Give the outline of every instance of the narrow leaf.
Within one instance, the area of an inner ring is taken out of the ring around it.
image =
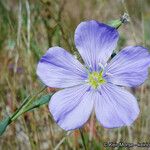
[[[48,94],[46,95],[45,95],[36,100],[28,107],[27,108],[25,111],[26,112],[38,107],[40,107],[42,105],[46,104],[50,101],[50,97],[51,98],[53,94]]]
[[[8,117],[4,119],[0,122],[0,136],[3,134],[7,127],[11,122],[11,118],[9,117]]]
[[[7,127],[11,122],[15,121],[18,117],[24,113],[29,111],[33,109],[41,106],[42,105],[46,104],[50,101],[50,97],[51,98],[53,94],[49,94],[42,96],[38,99],[31,103],[31,105],[30,105],[24,110],[22,110],[23,106],[22,108],[23,105],[21,105],[21,107],[15,112],[14,113],[11,117],[8,117],[4,119],[1,121],[0,122],[0,136],[4,133]]]

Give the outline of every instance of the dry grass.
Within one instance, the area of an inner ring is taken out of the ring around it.
[[[0,3],[0,80],[0,119],[14,112],[19,106],[24,98],[40,89],[41,83],[37,80],[36,71],[36,65],[39,59],[49,47],[56,45],[63,47],[69,51],[70,53],[77,54],[74,44],[74,30],[79,23],[84,20],[94,19],[106,23],[110,20],[115,19],[121,16],[126,10],[131,17],[131,23],[119,29],[120,35],[120,40],[116,51],[128,45],[144,45],[149,48],[150,46],[150,32],[149,28],[150,24],[150,4],[149,0],[111,0],[61,0],[29,0],[15,0],[11,1],[7,0],[1,0]],[[40,150],[52,150],[57,146],[59,150],[83,149],[82,141],[78,130],[74,131],[65,137],[66,133],[55,124],[48,110],[47,106],[44,106],[31,112],[27,113],[10,126],[0,139],[0,149],[5,150],[14,150],[19,149],[23,150],[27,149]],[[105,129],[99,125],[94,117],[84,126],[83,131],[87,148],[91,150],[104,150],[103,143],[109,141],[117,141],[132,142],[136,143],[141,142],[150,142],[150,85],[150,81],[147,80],[144,85],[136,89],[129,89],[137,96],[141,111],[140,115],[131,127],[126,127],[119,129]],[[57,144],[62,140],[62,144],[58,145]]]

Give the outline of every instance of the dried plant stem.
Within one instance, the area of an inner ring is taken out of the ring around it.
[[[19,48],[20,44],[20,38],[21,34],[22,20],[22,2],[23,1],[19,0],[19,4],[18,8],[19,6],[18,11],[18,25],[17,38],[17,45]]]
[[[30,50],[30,30],[31,26],[30,23],[31,25],[30,16],[30,7],[29,2],[30,1],[26,0],[26,4],[27,16],[27,49],[29,54]]]
[[[22,2],[23,1],[19,0],[18,9],[18,22],[17,37],[17,49],[15,57],[15,62],[14,73],[18,72],[17,71],[18,62],[19,58],[19,53],[18,48],[20,48],[21,34],[22,20]]]
[[[93,137],[93,133],[94,121],[94,112],[93,110],[90,120],[90,126],[89,139],[90,143],[91,142]]]
[[[63,137],[59,143],[58,143],[54,149],[54,150],[58,150],[61,145],[66,139],[66,137],[72,133],[71,131],[68,131],[65,137]]]
[[[128,134],[130,143],[134,142],[133,141],[133,139],[132,136],[133,138],[132,132],[132,128],[128,126],[127,128],[128,130]]]

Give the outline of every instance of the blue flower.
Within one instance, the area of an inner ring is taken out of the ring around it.
[[[92,111],[95,111],[97,119],[105,128],[112,128],[131,125],[137,117],[139,113],[139,107],[135,97],[122,87],[135,87],[141,85],[145,81],[148,76],[148,68],[150,65],[150,55],[147,49],[141,46],[130,46],[123,49],[111,60],[109,60],[110,57],[117,44],[119,35],[116,29],[105,24],[92,20],[90,21],[86,21],[79,24],[75,32],[75,44],[85,64],[83,65],[64,49],[60,47],[53,47],[49,49],[39,62],[37,69],[37,74],[44,84],[49,87],[60,88],[64,88],[54,94],[49,103],[49,109],[58,125],[65,130],[71,130],[79,128],[85,124],[89,118]]]

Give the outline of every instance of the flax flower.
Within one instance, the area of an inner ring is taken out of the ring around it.
[[[123,49],[110,61],[110,57],[113,51],[116,47],[119,36],[118,31],[114,28],[102,23],[93,20],[80,23],[75,31],[75,45],[81,56],[85,64],[82,64],[69,53],[61,47],[53,47],[48,50],[45,55],[41,58],[37,67],[37,74],[44,84],[50,87],[59,88],[63,89],[54,94],[49,103],[49,109],[58,125],[65,130],[71,130],[79,128],[85,124],[89,118],[92,111],[95,111],[96,117],[100,124],[107,128],[113,128],[131,125],[138,116],[139,112],[139,107],[135,97],[122,87],[135,87],[140,85],[148,78],[148,68],[150,65],[150,55],[147,49],[141,46],[130,46]]]

